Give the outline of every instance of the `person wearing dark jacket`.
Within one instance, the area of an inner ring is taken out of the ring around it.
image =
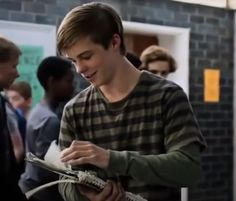
[[[20,189],[17,182],[18,175],[16,158],[15,157],[12,144],[7,125],[6,102],[2,95],[0,93],[0,160],[1,184],[0,193],[2,197],[5,197],[5,200],[9,201],[14,200],[21,201],[25,201],[27,200],[25,196]],[[2,92],[3,90],[8,88],[19,75],[17,70],[17,66],[19,62],[19,58],[21,54],[19,47],[11,41],[1,36],[0,37],[0,91]]]

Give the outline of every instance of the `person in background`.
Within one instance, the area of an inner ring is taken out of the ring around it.
[[[7,122],[8,128],[11,138],[15,155],[17,162],[19,163],[22,161],[24,161],[24,145],[22,137],[20,132],[16,115],[15,110],[11,104],[6,100],[6,104]]]
[[[93,2],[73,8],[63,19],[58,29],[57,36],[57,45],[59,53],[73,62],[78,72],[92,84],[73,98],[66,104],[63,113],[59,138],[59,144],[61,151],[61,161],[72,166],[73,169],[94,170],[100,178],[108,181],[102,191],[98,192],[76,184],[59,184],[59,190],[65,201],[72,201],[77,200],[82,201],[86,200],[97,201],[123,201],[125,196],[124,190],[140,195],[149,201],[181,201],[181,187],[193,185],[199,178],[201,174],[200,154],[206,145],[191,106],[186,95],[181,87],[174,83],[147,71],[140,71],[131,64],[126,57],[126,48],[124,43],[123,28],[121,19],[117,12],[110,6],[104,3]],[[64,179],[63,175],[60,179]]]
[[[52,141],[58,140],[60,125],[60,119],[56,113],[57,108],[60,102],[66,102],[72,97],[74,89],[73,84],[73,80],[72,63],[69,61],[55,56],[51,56],[44,59],[39,65],[37,71],[37,77],[44,90],[45,94],[43,98],[30,112],[27,123],[26,142],[26,152],[30,152],[32,153],[41,159],[43,159]],[[21,176],[19,184],[23,192],[25,193],[32,189],[44,184],[57,180],[58,180],[58,175],[28,162],[26,162],[25,172]],[[63,201],[58,191],[58,186],[53,186],[51,187],[39,192],[32,196],[30,200],[35,201]]]
[[[32,99],[32,91],[31,87],[29,83],[25,81],[15,81],[6,91],[5,89],[5,94],[7,98],[11,104],[15,109],[14,113],[15,113],[17,119],[18,125],[19,130],[22,137],[23,142],[25,143],[26,128],[27,118],[31,107]]]
[[[172,57],[168,50],[162,47],[156,45],[152,45],[143,50],[143,51],[141,54],[140,59],[142,63],[142,65],[141,69],[145,69],[155,74],[166,78],[169,74],[175,72],[177,68],[175,59]]]
[[[19,150],[15,153],[21,153],[21,146],[18,139],[18,135],[15,134],[19,131],[22,139],[23,145],[23,151],[24,149],[23,155],[18,156],[19,167],[19,171],[21,175],[24,171],[25,167],[25,159],[24,161],[25,153],[25,139],[26,131],[27,117],[29,113],[31,107],[32,99],[32,91],[31,87],[29,83],[25,81],[20,81],[16,80],[6,91],[5,89],[5,94],[9,102],[10,108],[9,112],[12,113],[10,122],[12,122],[11,125],[11,133],[14,140],[13,146],[14,146],[16,150]]]
[[[18,180],[23,171],[24,173],[25,163],[24,164],[25,153],[24,139],[22,136],[21,132],[19,128],[19,124],[16,110],[6,98],[6,104],[7,122],[8,130],[10,135],[13,147],[14,152],[18,167],[17,166],[18,176]]]
[[[19,112],[20,113],[27,119],[29,112],[31,108],[32,100],[32,91],[31,87],[29,83],[25,81],[15,81],[8,89],[6,92],[6,95],[9,101]]]
[[[18,172],[17,168],[18,168],[17,162],[15,157],[12,143],[8,127],[8,119],[6,111],[6,101],[0,92],[0,164],[1,182],[2,184],[0,190],[1,196],[7,200],[14,200],[17,198],[18,201],[25,201],[27,200],[25,196],[21,191],[18,185]],[[19,75],[17,70],[17,66],[19,62],[19,58],[21,54],[21,51],[18,46],[11,41],[4,37],[0,36],[0,91],[2,91],[10,86]]]

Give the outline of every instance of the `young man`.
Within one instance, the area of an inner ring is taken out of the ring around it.
[[[60,118],[56,115],[57,108],[60,102],[68,101],[72,96],[74,87],[73,86],[73,75],[71,62],[55,56],[51,56],[44,59],[39,65],[37,72],[38,79],[45,92],[44,98],[34,107],[30,113],[27,124],[26,147],[26,152],[30,152],[42,159],[43,159],[50,145],[53,140],[58,140],[60,125]],[[38,167],[33,164],[26,162],[25,172],[23,173],[19,182],[21,188],[24,193],[38,186],[58,179],[58,175]],[[63,201],[58,191],[58,186],[53,186],[33,195],[31,198],[32,201]]]
[[[142,62],[142,68],[143,68],[157,75],[164,77],[166,77],[171,73],[175,72],[177,68],[175,59],[174,59],[168,51],[168,50],[162,47],[156,45],[152,45],[143,50],[143,51],[141,54],[140,59]]]
[[[13,200],[26,201],[26,198],[18,186],[18,173],[16,159],[14,155],[13,148],[9,132],[7,120],[6,109],[6,102],[0,93],[0,164],[1,182],[2,184],[0,190],[1,196],[8,200]],[[17,69],[17,67],[21,53],[20,49],[12,42],[5,38],[0,36],[0,91],[9,87],[13,82],[19,75]]]
[[[76,200],[100,200],[104,201],[117,200],[124,200],[124,190],[139,194],[150,201],[175,201],[180,200],[180,187],[192,185],[199,177],[201,172],[200,151],[206,146],[186,95],[180,87],[169,81],[145,71],[139,71],[125,57],[126,52],[124,43],[122,22],[116,11],[106,4],[98,3],[90,3],[72,9],[64,18],[58,30],[58,49],[60,53],[71,60],[75,65],[77,70],[91,83],[90,87],[81,92],[66,105],[62,118],[59,142],[62,151],[61,156],[62,161],[69,164],[74,168],[90,168],[97,171],[98,176],[109,181],[102,192],[95,192],[74,184],[62,184],[58,187],[65,200],[69,201]]]

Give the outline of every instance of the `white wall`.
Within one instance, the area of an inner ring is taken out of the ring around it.
[[[56,26],[49,25],[45,25],[29,23],[18,22],[6,21],[1,21],[0,19],[0,35],[2,35],[19,45],[36,45],[43,46],[44,48],[44,56],[55,55],[56,53]]]

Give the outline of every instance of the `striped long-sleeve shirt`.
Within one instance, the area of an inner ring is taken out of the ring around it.
[[[191,185],[199,176],[201,171],[200,160],[200,150],[206,146],[195,117],[186,95],[180,87],[174,83],[144,71],[141,75],[138,83],[129,95],[122,100],[114,103],[109,103],[100,90],[91,85],[90,87],[80,93],[66,105],[61,124],[61,129],[59,139],[61,149],[68,147],[73,140],[84,140],[89,141],[110,151],[110,159],[108,168],[105,170],[98,170],[98,174],[105,179],[112,177],[118,177],[122,184],[125,190],[141,195],[150,201],[171,201],[180,200],[180,187]],[[79,192],[73,184],[61,184],[60,191],[66,200],[72,200],[77,198],[81,201],[86,199],[80,197]]]

